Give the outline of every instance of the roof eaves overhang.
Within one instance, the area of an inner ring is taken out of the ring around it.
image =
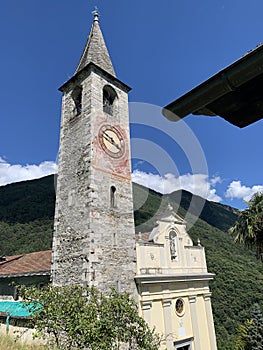
[[[51,274],[50,269],[49,271],[45,271],[27,272],[16,273],[6,274],[0,274],[0,279],[9,278],[25,277],[36,276],[50,276]]]
[[[260,86],[257,79],[261,76],[263,78],[263,44],[246,54],[241,58],[230,65],[199,85],[163,108],[162,114],[171,121],[176,121],[190,114],[213,116],[217,115],[221,116],[233,124],[242,127],[262,118],[263,116],[261,103],[256,112],[257,101],[250,104],[249,100],[245,106],[241,105],[246,111],[248,117],[240,121],[235,114],[232,118],[230,112],[227,113],[231,116],[225,115],[221,105],[222,114],[213,110],[213,103],[217,101],[229,102],[229,94],[234,93],[235,98],[240,93],[241,97],[246,96],[244,89],[250,89],[251,94],[251,84],[256,89],[261,99],[261,91],[263,87],[263,79],[260,81]],[[244,99],[239,100],[244,103]],[[223,100],[224,96],[228,98]],[[252,116],[249,117],[250,112]]]

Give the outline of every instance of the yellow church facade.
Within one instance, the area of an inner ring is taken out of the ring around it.
[[[216,341],[209,289],[208,283],[213,279],[214,275],[207,272],[205,252],[199,241],[198,246],[194,246],[192,241],[186,230],[186,222],[182,219],[170,208],[170,212],[158,221],[157,225],[151,232],[147,241],[143,240],[140,234],[136,246],[137,262],[136,283],[138,291],[140,312],[141,316],[161,335],[162,340],[160,349],[175,350],[217,350]]]

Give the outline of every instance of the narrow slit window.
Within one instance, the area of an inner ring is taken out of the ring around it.
[[[121,290],[121,284],[119,280],[118,279],[115,283],[115,289],[117,293],[118,291],[118,294]]]
[[[116,246],[117,242],[116,241],[116,232],[114,232],[113,235],[113,246]]]
[[[115,186],[111,186],[110,191],[110,206],[111,208],[115,208],[116,206],[116,190]]]

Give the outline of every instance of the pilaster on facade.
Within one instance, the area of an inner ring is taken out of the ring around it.
[[[152,301],[148,300],[144,300],[143,302],[142,300],[142,310],[150,310],[152,307]]]
[[[211,294],[213,293],[208,293],[204,295],[205,307],[207,320],[209,331],[209,335],[211,350],[217,350],[216,337],[215,333],[213,316],[211,302]]]
[[[163,314],[165,330],[165,337],[167,350],[173,350],[174,348],[173,342],[174,340],[173,327],[172,308],[172,300],[170,299],[163,299],[162,302],[163,310]]]
[[[146,300],[141,302],[141,306],[143,314],[144,319],[150,326],[151,324],[151,315],[152,301]]]
[[[191,304],[195,304],[197,299],[197,296],[195,295],[190,295],[189,298],[189,303]]]
[[[201,347],[200,341],[199,324],[198,316],[196,306],[197,296],[195,295],[191,295],[190,297],[189,295],[189,300],[191,315],[192,322],[192,326],[194,337],[195,350],[203,350]]]

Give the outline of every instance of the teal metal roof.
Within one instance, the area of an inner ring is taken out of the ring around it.
[[[0,313],[5,313],[11,316],[16,317],[29,317],[32,312],[29,311],[29,307],[24,304],[23,302],[9,301],[0,301]]]

